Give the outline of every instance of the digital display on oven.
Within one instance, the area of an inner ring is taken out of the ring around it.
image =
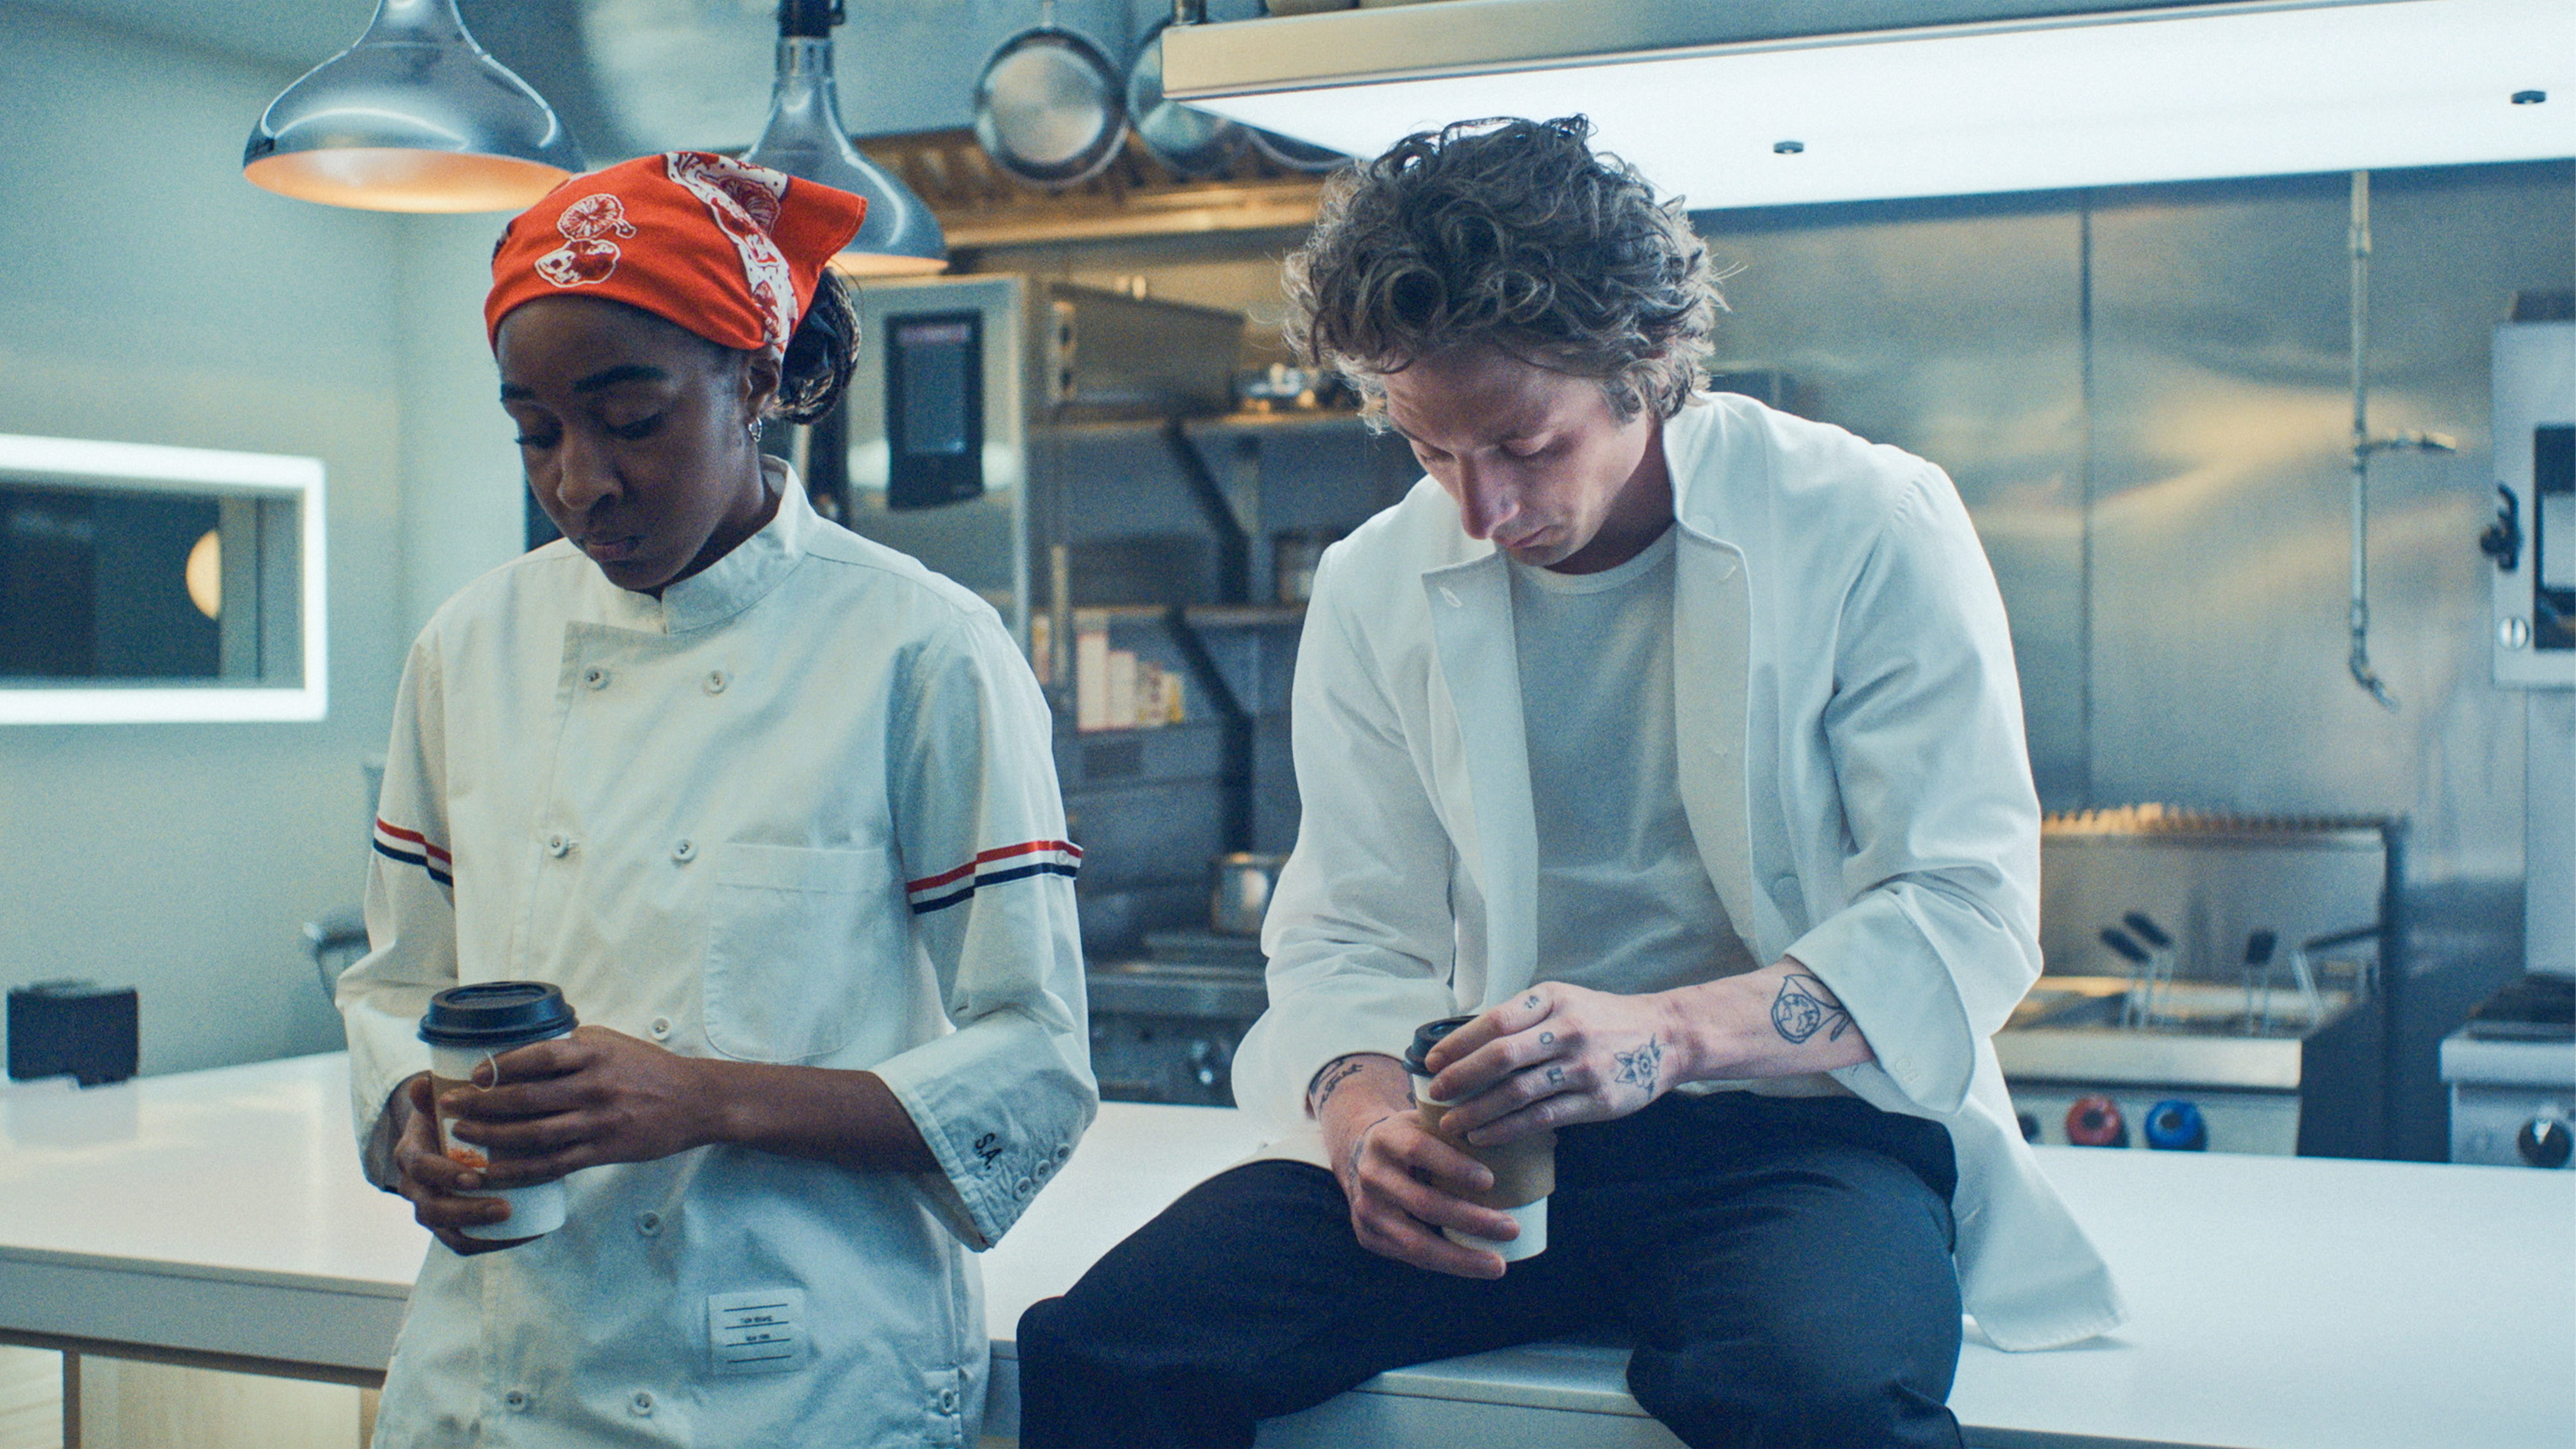
[[[898,509],[932,508],[975,498],[983,493],[982,315],[978,312],[900,315],[888,327],[885,413],[890,448],[887,507]]]

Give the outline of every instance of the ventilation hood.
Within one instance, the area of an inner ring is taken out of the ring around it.
[[[2113,0],[1762,0],[1720,5],[1701,0],[1438,0],[1428,3],[1182,27],[1167,32],[1166,93],[1243,122],[1357,155],[1373,155],[1406,133],[1476,116],[1589,114],[1604,145],[1697,209],[2053,189],[2260,175],[2558,158],[2576,155],[2576,5],[2566,0],[2283,0],[2142,7]]]

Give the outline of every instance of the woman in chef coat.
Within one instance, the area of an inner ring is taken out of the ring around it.
[[[373,951],[342,978],[357,1123],[371,1173],[436,1233],[387,1377],[378,1443],[973,1444],[983,1397],[987,1340],[970,1252],[998,1239],[1067,1156],[1097,1107],[1087,1059],[1072,875],[1042,698],[996,614],[970,592],[817,516],[793,474],[757,447],[765,418],[818,418],[839,394],[855,350],[855,314],[823,265],[857,229],[858,198],[715,155],[648,156],[565,183],[506,229],[485,314],[531,489],[566,537],[487,574],[442,607],[413,646],[397,700],[366,908]],[[572,1036],[500,1056],[497,1086],[452,1094],[461,1136],[508,1155],[476,1174],[438,1155],[418,1020],[436,990],[496,978],[559,983],[584,1023]],[[502,1248],[460,1232],[507,1212],[473,1191],[559,1177],[570,1198],[564,1227]],[[723,1322],[756,1304],[784,1349],[727,1355]]]

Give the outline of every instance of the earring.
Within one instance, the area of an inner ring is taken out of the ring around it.
[[[760,418],[755,417],[746,423],[746,432],[751,443],[756,447],[762,442],[764,421]]]

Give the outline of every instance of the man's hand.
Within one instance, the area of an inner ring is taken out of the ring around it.
[[[1647,1106],[1679,1079],[1675,1049],[1683,1031],[1665,995],[1622,996],[1558,982],[1541,982],[1460,1027],[1435,1046],[1425,1061],[1438,1073],[1428,1089],[1433,1097],[1456,1104],[1443,1117],[1441,1127],[1479,1146],[1504,1144],[1537,1131],[1622,1117]]]
[[[476,1086],[449,1088],[439,1104],[459,1139],[487,1149],[493,1160],[481,1175],[490,1187],[512,1188],[555,1179],[573,1171],[606,1163],[654,1161],[719,1139],[717,1116],[727,1095],[708,1078],[707,1064],[603,1027],[581,1026],[570,1035],[512,1050],[478,1071]]]
[[[1647,995],[1622,996],[1555,981],[1538,983],[1454,1031],[1428,1054],[1432,1095],[1455,1104],[1442,1118],[1441,1128],[1481,1147],[1505,1143],[1539,1130],[1613,1119],[1638,1111],[1682,1081],[1735,1080],[1823,1072],[1872,1060],[1872,1049],[1838,998],[1796,959],[1786,957],[1765,970]]]
[[[416,1220],[455,1253],[471,1255],[509,1247],[529,1239],[480,1239],[466,1236],[460,1229],[507,1221],[509,1204],[493,1197],[464,1195],[486,1187],[482,1173],[444,1156],[433,1117],[431,1080],[425,1072],[408,1079],[393,1093],[386,1110],[400,1114],[392,1157],[399,1174],[395,1190],[414,1205]]]
[[[1486,1191],[1494,1185],[1491,1171],[1424,1129],[1415,1114],[1406,1070],[1391,1057],[1363,1054],[1341,1058],[1323,1069],[1310,1092],[1310,1105],[1321,1124],[1337,1181],[1344,1191],[1355,1236],[1368,1251],[1420,1268],[1472,1278],[1499,1279],[1506,1269],[1498,1254],[1459,1245],[1440,1234],[1444,1226],[1492,1240],[1509,1240],[1519,1229],[1509,1216],[1465,1201],[1461,1193]]]

